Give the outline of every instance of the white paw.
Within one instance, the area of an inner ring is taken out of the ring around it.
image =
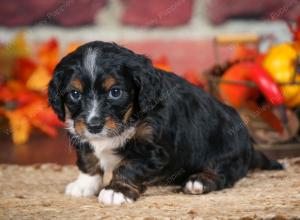
[[[133,201],[133,200],[126,197],[121,193],[119,192],[114,192],[113,190],[109,189],[102,189],[99,195],[98,200],[100,202],[107,205],[120,205],[124,203],[132,203]]]
[[[188,181],[185,186],[184,188],[184,192],[186,193],[193,194],[202,194],[204,188],[202,183],[198,181]]]
[[[75,197],[89,197],[97,194],[99,191],[101,183],[101,177],[99,176],[92,176],[85,174],[81,173],[77,179],[77,180],[68,184],[65,191],[65,194],[68,195]]]

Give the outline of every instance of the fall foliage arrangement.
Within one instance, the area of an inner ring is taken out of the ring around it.
[[[279,141],[288,140],[296,135],[299,129],[299,120],[292,111],[287,111],[283,109],[295,109],[300,107],[300,17],[294,26],[288,25],[293,36],[293,41],[274,45],[265,53],[261,53],[256,49],[250,48],[242,44],[236,47],[234,57],[224,65],[216,65],[208,71],[209,81],[204,81],[196,71],[189,71],[182,74],[185,79],[199,87],[209,87],[211,79],[218,79],[218,96],[224,102],[238,109],[247,108],[256,114],[258,112],[260,117],[279,135]],[[29,138],[32,130],[39,130],[51,137],[55,137],[57,133],[57,128],[63,125],[48,106],[47,97],[47,86],[52,76],[53,71],[60,58],[78,47],[81,43],[71,43],[63,51],[59,46],[57,40],[53,38],[47,41],[36,44],[28,44],[23,33],[19,33],[9,44],[0,44],[0,129],[7,134],[11,134],[14,144],[24,144]],[[153,61],[156,67],[168,71],[172,71],[165,56]],[[262,109],[259,102],[262,95],[266,103],[284,110],[283,114],[279,115],[271,109]],[[285,131],[290,120],[293,125]],[[266,133],[262,133],[260,137],[266,137]],[[274,135],[269,139],[275,140]],[[293,136],[290,132],[294,131]],[[289,114],[293,116],[288,118]]]
[[[53,71],[60,58],[78,47],[80,43],[70,43],[63,52],[60,47],[57,40],[53,38],[45,42],[33,45],[27,44],[24,33],[20,33],[9,43],[0,45],[0,124],[3,134],[11,134],[14,144],[22,144],[28,141],[32,130],[37,129],[51,137],[57,136],[57,128],[63,125],[57,118],[48,104],[47,93],[47,87],[48,83],[52,77]],[[169,71],[171,70],[166,57],[161,57],[153,62],[157,67]],[[202,86],[197,77],[195,72],[190,71],[185,74],[186,78],[197,85]]]
[[[26,41],[23,33],[19,33],[10,43],[0,45],[0,120],[2,131],[7,134],[11,134],[14,144],[20,144],[24,143],[28,140],[31,130],[37,129],[52,137],[57,134],[56,128],[62,125],[48,106],[47,97],[47,86],[52,74],[53,70],[61,55],[61,52],[58,43],[55,39],[50,39],[49,41],[33,45],[29,45]],[[72,46],[70,44],[69,50]]]
[[[226,42],[235,43],[236,48],[233,57],[224,64],[220,64],[213,67],[207,74],[210,84],[217,82],[217,90],[216,95],[224,102],[240,110],[246,110],[251,112],[252,117],[248,117],[244,120],[256,142],[263,143],[271,143],[291,141],[295,139],[300,143],[298,134],[299,128],[299,119],[297,115],[300,105],[300,18],[293,25],[289,23],[289,28],[293,37],[292,41],[272,45],[265,53],[260,52],[257,46],[253,47],[249,46],[249,42],[256,44],[263,40],[255,41],[248,36],[247,42],[240,43],[241,39],[240,36],[231,39]],[[261,126],[261,122],[257,127],[251,129],[251,124],[255,119],[259,119],[268,126],[271,132],[267,132],[266,126]],[[222,37],[223,43],[225,38]]]

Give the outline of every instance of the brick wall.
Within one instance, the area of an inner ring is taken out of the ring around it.
[[[111,15],[111,19],[117,18],[117,22],[123,25],[128,25],[146,27],[150,28],[155,27],[175,27],[189,24],[193,16],[198,16],[195,12],[196,2],[202,6],[206,15],[213,24],[220,24],[229,18],[240,17],[244,17],[261,18],[273,20],[278,19],[293,19],[300,15],[300,4],[299,0],[254,0],[250,1],[230,0],[135,0],[49,0],[45,1],[35,0],[2,0],[0,10],[0,24],[7,26],[14,26],[40,24],[56,24],[66,26],[74,26],[90,24],[97,22],[96,17],[103,13],[108,13],[111,4],[116,4],[122,9]]]

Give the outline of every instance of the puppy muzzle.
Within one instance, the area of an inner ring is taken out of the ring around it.
[[[103,122],[99,117],[94,117],[92,118],[86,123],[87,127],[87,129],[90,133],[95,134],[100,133],[102,131],[104,123]]]

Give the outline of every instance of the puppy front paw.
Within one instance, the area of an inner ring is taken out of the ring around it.
[[[81,173],[77,179],[77,180],[74,181],[68,184],[65,191],[65,194],[70,196],[77,197],[88,197],[96,195],[99,191],[101,184],[101,177],[99,176],[92,176],[85,174]]]
[[[123,194],[120,192],[116,192],[111,189],[102,189],[99,195],[98,200],[100,202],[106,205],[120,205],[124,203],[132,203],[133,201],[133,200],[127,197]]]
[[[124,203],[131,203],[135,201],[140,195],[141,189],[135,187],[126,183],[119,181],[111,181],[111,182],[108,186],[101,190],[100,195],[99,193],[98,201],[104,204],[109,205],[120,205]]]

